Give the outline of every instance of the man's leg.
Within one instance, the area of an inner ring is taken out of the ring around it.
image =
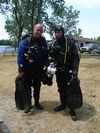
[[[40,88],[41,88],[41,71],[43,70],[40,68],[40,69],[36,69],[40,71],[37,71],[34,73],[34,84],[33,84],[33,87],[34,87],[33,97],[34,97],[35,104],[36,108],[40,109],[41,110],[43,109],[43,106],[42,105],[40,105],[39,100],[40,99]],[[41,70],[41,71],[40,70]]]
[[[34,94],[33,95],[35,103],[36,108],[41,109],[39,110],[43,110],[43,106],[39,103],[40,95],[40,86],[34,86]]]
[[[58,106],[54,108],[54,111],[61,111],[65,109],[66,109],[66,103],[65,94],[64,93],[60,93],[60,97],[61,105]]]
[[[67,97],[66,93],[67,89],[66,91],[67,88],[66,87],[66,82],[64,74],[60,72],[59,71],[56,75],[56,80],[58,88],[58,91],[60,95],[60,99],[61,105],[58,106],[54,108],[54,111],[62,111],[60,110],[66,109],[66,101]]]

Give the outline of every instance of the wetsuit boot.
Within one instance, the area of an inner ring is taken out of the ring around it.
[[[45,109],[43,107],[39,102],[40,101],[35,99],[35,107],[40,110],[41,110]]]
[[[73,121],[76,121],[78,119],[74,109],[70,109],[70,114]]]

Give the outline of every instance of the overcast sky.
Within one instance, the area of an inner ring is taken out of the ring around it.
[[[82,1],[76,0],[65,0],[67,5],[68,6],[72,5],[74,9],[75,11],[75,9],[79,11],[80,11],[79,18],[79,23],[77,27],[82,29],[82,36],[85,37],[91,38],[92,36],[92,38],[100,36],[100,0],[86,0]]]
[[[82,1],[76,0],[65,0],[66,4],[68,7],[72,5],[73,6],[73,10],[77,10],[80,11],[79,17],[78,21],[79,19],[79,25],[78,23],[77,28],[81,28],[82,30],[82,35],[83,37],[92,38],[100,36],[100,0],[86,0]],[[5,22],[5,17],[2,15],[0,15],[0,40],[3,39],[9,39],[9,37],[4,28]],[[45,38],[48,39],[48,38],[49,37]]]

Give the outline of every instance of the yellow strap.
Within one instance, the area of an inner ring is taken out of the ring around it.
[[[54,47],[54,42],[55,44],[56,40],[54,40],[51,46],[52,47]],[[55,60],[54,57],[51,59]]]
[[[65,54],[64,61],[64,65],[66,63],[67,51],[67,37],[66,39],[66,45]],[[51,46],[52,47],[53,47],[55,42],[57,41],[55,40],[54,40]]]
[[[54,40],[51,46],[52,47],[53,47],[55,42],[57,41],[55,40]]]
[[[66,40],[66,46],[65,53],[64,64],[66,63],[67,51],[67,37]]]

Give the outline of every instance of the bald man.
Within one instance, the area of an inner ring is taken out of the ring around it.
[[[36,38],[40,38],[42,34],[43,30],[42,25],[40,24],[36,24],[33,29],[33,34],[34,32],[33,36]]]
[[[35,104],[34,104],[36,108],[42,110],[43,108],[43,106],[39,103],[40,95],[41,79],[40,81],[41,76],[44,66],[47,67],[49,66],[48,55],[46,50],[47,48],[47,44],[45,38],[42,37],[43,28],[41,24],[36,24],[33,29],[33,36],[30,37],[32,38],[26,38],[26,39],[21,41],[18,48],[18,67],[19,77],[21,77],[25,74],[27,78],[28,82],[28,89],[30,90],[30,94],[32,97],[31,91],[32,87],[34,88],[33,95]],[[31,107],[26,109],[23,111],[26,113],[30,112]],[[28,43],[29,41],[30,43],[30,44]]]

